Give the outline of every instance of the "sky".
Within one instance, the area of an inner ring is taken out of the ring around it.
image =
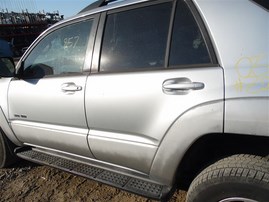
[[[65,19],[74,15],[90,4],[96,0],[0,0],[0,11],[2,11],[8,9],[8,11],[21,12],[21,10],[27,9],[29,13],[30,12],[39,12],[39,11],[43,12],[43,10],[46,12],[51,12],[51,13],[59,11],[60,15],[64,15]]]
[[[47,12],[53,12],[58,10],[61,16],[63,14],[65,19],[72,16],[76,14],[84,8],[93,2],[95,0],[35,0],[37,4],[38,9],[40,10],[44,9],[46,13]]]

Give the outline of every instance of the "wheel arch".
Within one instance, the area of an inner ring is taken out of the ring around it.
[[[223,158],[231,156],[235,154],[247,154],[261,156],[263,157],[268,156],[269,152],[269,137],[263,136],[239,134],[225,133],[217,133],[213,134],[207,134],[196,140],[186,152],[179,165],[176,172],[175,182],[176,186],[182,189],[187,189],[194,178],[204,169],[208,166],[214,163]]]
[[[150,172],[150,178],[157,181],[170,186],[174,185],[174,180],[178,167],[178,166],[186,153],[197,140],[206,134],[213,133],[223,133],[223,100],[218,101],[212,102],[197,106],[187,111],[176,120],[169,129],[161,142],[153,160]]]
[[[257,134],[233,133],[224,133],[224,118],[223,101],[218,101],[195,107],[188,111],[176,120],[167,132],[161,143],[153,161],[150,172],[150,178],[157,181],[170,186],[176,185],[181,188],[187,188],[190,183],[199,172],[209,165],[225,157],[236,154],[249,154],[261,156],[265,156],[269,155],[269,136],[262,136]]]
[[[22,144],[17,138],[10,126],[3,111],[1,107],[0,108],[0,129],[9,140],[15,144],[19,146],[22,146]]]

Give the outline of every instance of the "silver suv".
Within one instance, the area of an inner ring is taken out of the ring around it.
[[[75,17],[65,20],[53,26],[40,35],[28,49],[18,63],[15,71],[7,74],[1,72],[0,87],[0,167],[8,166],[16,160],[15,155],[27,160],[54,167],[154,199],[167,200],[176,188],[188,190],[187,202],[269,201],[269,20],[268,3],[264,1],[238,0],[234,1],[176,0],[128,0],[111,3],[101,0],[86,8]]]

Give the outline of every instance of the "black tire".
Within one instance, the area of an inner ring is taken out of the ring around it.
[[[253,201],[264,202],[269,202],[269,162],[267,158],[251,155],[247,155],[241,154],[239,155],[234,155],[223,159],[215,163],[208,167],[204,170],[195,178],[191,184],[188,192],[186,202],[233,202],[249,202]]]
[[[15,155],[14,151],[15,145],[5,136],[1,130],[0,131],[0,168],[4,168],[9,166],[13,164],[18,161],[18,157]]]

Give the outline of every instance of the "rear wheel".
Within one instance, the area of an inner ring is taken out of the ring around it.
[[[8,167],[9,166],[17,161],[18,161],[18,159],[16,155],[15,155],[13,151],[14,151],[15,145],[5,136],[1,130],[0,131],[0,168]]]
[[[227,158],[221,160],[215,163],[204,170],[195,178],[190,187],[187,196],[187,202],[257,202],[269,202],[269,163],[268,159],[262,157],[250,155],[242,155],[234,155]]]

